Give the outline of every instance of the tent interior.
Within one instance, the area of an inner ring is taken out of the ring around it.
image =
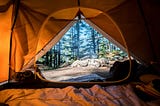
[[[4,97],[0,97],[0,105],[3,103],[14,106],[25,105],[31,104],[36,105],[40,104],[46,106],[51,104],[58,105],[82,105],[86,106],[95,105],[101,106],[102,105],[117,105],[121,104],[126,105],[130,104],[134,105],[154,105],[150,102],[146,104],[143,100],[157,100],[155,104],[158,106],[160,99],[160,76],[160,41],[159,43],[160,35],[159,25],[160,23],[160,15],[158,14],[160,10],[160,0],[80,0],[47,0],[43,1],[35,0],[0,0],[0,56],[1,62],[0,80],[1,84],[0,87],[0,95],[4,95]],[[112,80],[101,82],[59,82],[49,81],[42,77],[40,72],[36,64],[37,59],[44,55],[50,48],[58,42],[61,38],[78,19],[83,19],[90,25],[101,33],[102,33],[104,37],[108,38],[125,50],[128,54],[129,59],[127,63],[128,68],[124,68],[123,65],[116,67],[125,71],[127,74],[125,78],[112,81]],[[34,66],[34,72],[31,74],[33,79],[30,79],[29,82],[21,82],[15,83],[11,81],[16,73],[26,72],[32,66]],[[136,67],[130,56],[131,54],[140,62],[143,67]],[[67,95],[65,99],[62,97],[63,93]],[[137,80],[134,84],[132,76]],[[118,91],[121,96],[116,96]],[[141,99],[136,94],[143,98],[141,102]],[[143,99],[147,96],[150,99]],[[52,92],[52,97],[48,92]],[[106,92],[111,92],[112,96]],[[29,94],[31,96],[24,97]],[[134,90],[138,92],[135,94]],[[34,98],[34,101],[30,101]],[[121,100],[117,98],[123,98]]]

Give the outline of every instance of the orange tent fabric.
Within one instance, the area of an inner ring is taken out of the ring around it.
[[[107,37],[108,35],[119,44],[125,48],[127,43],[128,50],[138,59],[148,65],[151,61],[158,62],[160,61],[160,45],[159,41],[160,35],[159,27],[160,21],[160,16],[158,13],[160,9],[160,2],[157,0],[93,0],[68,0],[70,1],[62,0],[47,0],[43,1],[35,0],[20,0],[19,5],[15,5],[19,0],[6,0],[4,3],[4,0],[0,0],[0,38],[0,57],[4,62],[0,65],[2,69],[0,73],[4,73],[0,77],[1,81],[7,80],[9,67],[10,67],[11,72],[14,71],[18,72],[24,70],[28,67],[34,63],[34,58],[36,59],[43,55],[48,50],[58,41],[74,22],[76,17],[81,14],[83,19],[92,23],[93,27],[96,27],[102,30],[103,34]],[[14,27],[13,32],[11,36],[11,29],[13,26],[15,15],[15,9],[11,6],[18,7],[18,13]],[[2,46],[3,43],[7,47]],[[9,40],[10,36],[12,40]],[[11,44],[11,49],[9,48]]]
[[[10,47],[10,42],[11,26],[12,22],[11,24],[12,14],[13,6],[10,6],[5,12],[1,11],[3,12],[0,12],[0,57],[1,63],[0,68],[1,66],[0,77],[0,82],[3,81],[7,80],[8,79],[9,69],[9,63]]]

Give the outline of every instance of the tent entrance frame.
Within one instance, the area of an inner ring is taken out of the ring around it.
[[[124,43],[124,45],[126,49],[125,51],[127,52],[129,59],[129,70],[128,68],[129,72],[128,75],[124,78],[120,80],[114,81],[98,82],[62,82],[50,81],[45,79],[37,72],[37,68],[36,64],[37,56],[38,54],[36,54],[34,58],[33,58],[35,70],[34,73],[35,71],[35,76],[39,76],[37,77],[40,78],[42,81],[54,84],[54,85],[58,86],[62,87],[60,86],[66,86],[64,85],[69,86],[67,85],[76,86],[78,85],[83,86],[90,86],[88,85],[92,86],[96,84],[104,86],[105,84],[105,86],[109,84],[114,84],[121,83],[127,81],[128,78],[130,77],[132,64],[131,61],[131,59],[127,44],[126,43],[125,38],[124,38],[122,33],[119,27],[118,26],[111,17],[102,11],[98,10],[96,10],[108,17],[111,22],[113,23],[117,30],[119,32]],[[38,36],[40,36],[42,32],[43,29],[47,23],[50,18],[53,17],[54,11],[52,14],[48,15],[48,16],[43,23],[38,33]],[[101,29],[97,27],[96,27],[99,31]],[[41,52],[36,50],[37,53],[38,53]],[[111,37],[108,39],[111,39],[113,41]],[[61,35],[61,32],[58,33]],[[91,24],[91,22],[88,23]],[[73,24],[72,22],[71,26]],[[115,42],[116,44],[118,43],[116,42]],[[79,8],[80,10],[80,7]]]

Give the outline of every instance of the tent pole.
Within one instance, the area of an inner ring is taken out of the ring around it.
[[[10,43],[10,48],[9,53],[10,51],[9,56],[9,72],[8,81],[11,81],[11,77],[13,72],[12,73],[13,70],[11,68],[11,62],[12,48],[12,40],[13,32],[15,25],[17,19],[18,13],[20,2],[20,0],[14,0],[13,3],[13,12],[12,17],[13,23],[11,29]]]
[[[78,6],[80,6],[80,0],[76,0],[78,1]]]

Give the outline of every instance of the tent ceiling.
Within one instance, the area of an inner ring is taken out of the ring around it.
[[[50,15],[56,19],[69,20],[74,20],[75,17],[79,14],[83,14],[83,15],[86,19],[91,18],[93,18],[97,16],[102,13],[101,11],[94,9],[88,8],[78,7],[74,7],[76,8],[71,8],[63,9],[53,13],[53,14]]]
[[[45,2],[39,2],[39,0],[21,0],[21,4],[22,4],[38,12],[48,15],[53,13],[57,11],[69,8],[81,7],[88,8],[96,9],[98,10],[105,11],[105,12],[112,9],[113,8],[114,8],[121,4],[125,1],[127,0],[101,0],[99,3],[99,0],[68,0],[70,1],[62,0],[55,0],[57,1],[49,0],[45,0]]]

